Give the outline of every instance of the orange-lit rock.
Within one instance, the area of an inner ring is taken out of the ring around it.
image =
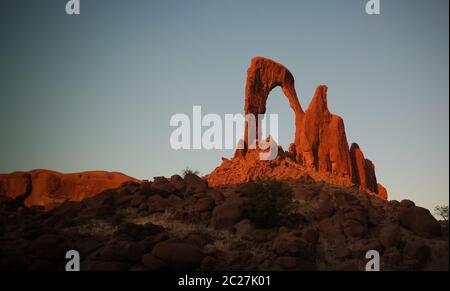
[[[28,195],[31,190],[31,177],[30,173],[24,172],[15,172],[10,174],[0,174],[0,194],[6,194],[10,197],[19,199]]]
[[[136,179],[117,172],[95,171],[67,174],[46,170],[35,170],[28,172],[17,172],[9,174],[0,174],[0,194],[15,198],[21,196],[27,206],[34,205],[41,205],[47,207],[51,207],[67,200],[74,201],[79,201],[85,198],[93,196],[107,189],[116,188],[125,182],[130,181],[137,181]]]
[[[353,144],[349,150],[343,119],[329,111],[327,103],[328,86],[322,85],[318,86],[313,98],[306,111],[304,112],[298,100],[294,82],[294,77],[286,67],[270,59],[255,56],[252,60],[247,72],[244,110],[246,114],[253,114],[257,120],[259,114],[265,114],[267,98],[271,90],[278,86],[281,87],[295,113],[295,131],[294,142],[290,145],[288,153],[279,148],[277,160],[288,160],[297,164],[287,169],[283,168],[283,164],[274,166],[271,162],[258,161],[258,157],[246,149],[253,144],[253,139],[263,140],[257,129],[252,129],[250,122],[246,121],[243,149],[237,149],[233,160],[227,160],[207,177],[209,181],[216,185],[227,183],[238,183],[248,181],[260,174],[266,174],[268,169],[274,178],[279,178],[285,176],[292,178],[302,175],[310,169],[316,170],[319,179],[347,185],[356,184],[373,193],[379,193],[379,188],[376,177],[374,164],[365,157],[357,144]],[[382,187],[380,197],[387,199],[387,191]],[[249,135],[253,130],[257,131],[254,136]],[[256,125],[261,121],[256,120]],[[276,172],[281,176],[276,177]]]
[[[375,167],[373,163],[369,160],[365,159],[364,155],[357,143],[353,143],[350,149],[350,154],[352,161],[353,171],[354,169],[353,179],[354,183],[360,185],[365,188],[375,193],[378,193],[378,186],[377,179],[375,173]]]
[[[300,144],[296,147],[298,161],[307,166],[315,169],[320,172],[331,173],[342,177],[346,177],[350,180],[352,173],[351,161],[348,146],[343,120],[338,116],[333,114],[328,110],[327,101],[327,87],[322,85],[317,88],[313,98],[302,120],[300,132]]]
[[[383,199],[386,200],[388,199],[388,194],[387,190],[382,184],[378,183],[377,187],[378,191],[376,192],[378,192],[378,196]]]
[[[266,114],[266,104],[268,96],[271,90],[278,86],[281,86],[282,90],[288,99],[291,107],[295,113],[295,120],[296,132],[295,136],[296,144],[298,144],[298,139],[300,135],[300,127],[303,111],[298,100],[294,84],[294,78],[287,68],[280,64],[272,60],[261,57],[256,57],[251,60],[251,64],[247,71],[247,77],[245,95],[245,106],[244,108],[245,114],[253,114],[257,120],[259,114]],[[245,145],[247,146],[252,144],[252,140],[248,140],[249,125],[246,121],[245,132]],[[255,138],[258,138],[259,132],[255,130],[256,134]],[[261,121],[256,120],[256,124]]]

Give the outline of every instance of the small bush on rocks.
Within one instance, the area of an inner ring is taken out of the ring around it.
[[[248,200],[243,207],[243,213],[244,217],[250,219],[255,226],[263,228],[270,227],[279,226],[284,218],[288,217],[292,212],[294,206],[292,190],[286,185],[279,181],[273,180],[266,178],[258,178],[258,180],[249,184],[246,193]]]

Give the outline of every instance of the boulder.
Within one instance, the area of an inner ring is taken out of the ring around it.
[[[401,233],[399,225],[391,223],[386,225],[382,226],[380,230],[378,239],[383,246],[384,248],[388,249],[392,247],[396,247],[399,243],[401,240]]]
[[[429,238],[439,236],[441,235],[441,227],[439,223],[433,216],[430,211],[421,207],[414,206],[407,208],[402,208],[399,214],[399,221],[401,225],[421,236]]]
[[[138,236],[143,229],[144,227],[141,225],[128,222],[126,222],[119,225],[118,229],[114,232],[114,236],[117,238],[127,240],[135,240],[139,237]]]
[[[204,192],[208,189],[208,185],[207,181],[194,174],[190,173],[189,173],[185,175],[184,180],[186,184],[186,193],[189,194],[193,194],[197,193]]]
[[[205,197],[198,199],[195,206],[196,211],[202,212],[205,211],[209,211],[213,209],[215,205],[215,203],[213,199],[209,197]]]
[[[361,207],[354,206],[350,208],[344,208],[342,211],[342,216],[344,221],[343,226],[344,234],[348,237],[361,237],[366,234],[368,230],[368,226],[367,211]]]
[[[340,221],[337,217],[336,215],[332,216],[332,217],[324,219],[325,220],[320,221],[318,226],[320,234],[321,237],[330,238],[338,238],[342,236],[342,227]]]
[[[129,195],[125,195],[120,197],[115,201],[115,205],[118,206],[123,206],[129,204],[133,198],[133,196]]]
[[[209,189],[206,193],[207,195],[213,199],[216,204],[218,204],[222,202],[225,198],[223,194],[219,190],[213,189]]]
[[[405,208],[410,208],[416,206],[414,202],[410,200],[406,199],[402,200],[401,199],[399,206]]]
[[[245,202],[244,198],[237,198],[239,199],[234,199],[230,201],[226,201],[226,202],[214,208],[211,221],[212,225],[215,229],[230,229],[238,222],[242,219],[242,208]]]
[[[299,264],[300,260],[298,257],[286,256],[280,256],[275,260],[275,264],[279,265],[280,266],[284,269],[292,269],[296,267]]]
[[[367,231],[367,228],[360,222],[356,220],[350,219],[344,222],[343,228],[344,232],[347,237],[361,237],[365,235]]]
[[[140,193],[135,193],[132,197],[131,201],[130,202],[130,206],[133,207],[139,207],[147,198],[147,196],[143,195]]]
[[[177,175],[174,175],[170,177],[170,182],[175,189],[180,192],[184,190],[186,186],[186,184],[181,176]]]
[[[210,271],[214,270],[217,264],[218,264],[218,260],[215,258],[211,256],[207,256],[202,260],[200,268],[203,271]]]
[[[399,250],[395,247],[391,247],[384,251],[382,255],[381,260],[380,269],[383,270],[395,270],[397,265],[398,266],[401,262],[403,258],[403,257]]]
[[[336,244],[334,249],[334,253],[337,258],[344,258],[348,257],[351,253],[347,246],[342,240],[338,240]]]
[[[153,194],[154,194],[152,187],[152,183],[148,182],[146,182],[142,184],[139,191],[139,194],[145,197],[150,196]]]
[[[334,204],[328,199],[326,199],[319,204],[317,211],[317,216],[319,220],[321,220],[329,217],[333,215],[335,210]]]
[[[160,242],[154,246],[151,255],[163,261],[169,265],[171,269],[184,270],[193,270],[199,267],[204,257],[204,255],[199,247],[190,244],[175,242]]]
[[[30,246],[30,248],[35,250],[39,249],[55,247],[57,245],[62,241],[62,237],[60,235],[54,234],[44,234],[35,239]]]
[[[304,256],[308,251],[308,243],[303,239],[289,233],[278,234],[273,243],[272,248],[277,254],[283,256],[283,255],[292,256]]]
[[[151,188],[153,192],[164,196],[168,196],[173,193],[177,192],[177,190],[172,184],[169,180],[164,177],[156,177],[155,176],[154,181],[151,185]]]
[[[417,260],[420,264],[425,264],[430,256],[431,254],[431,250],[429,246],[425,244],[422,240],[418,239],[412,241],[408,241],[405,246],[403,252],[403,254],[408,256],[413,259]]]
[[[166,208],[167,208],[169,203],[168,203],[167,199],[164,198],[158,195],[156,195],[149,197],[147,200],[147,204],[148,208],[147,210],[149,214],[150,214],[158,212],[164,212]]]
[[[85,257],[97,249],[102,245],[99,241],[93,238],[82,238],[75,243],[75,249],[80,252],[80,257]]]
[[[316,228],[310,227],[308,227],[302,230],[302,238],[304,238],[308,243],[312,244],[316,244],[319,240],[320,233],[319,232]]]
[[[149,253],[142,255],[142,262],[146,267],[149,271],[156,271],[164,269],[167,265],[165,262],[157,258],[151,254]]]
[[[151,223],[152,222],[149,222],[143,225],[144,229],[143,230],[146,234],[147,235],[155,235],[160,233],[166,230],[165,229],[163,226]]]
[[[19,208],[23,207],[23,203],[20,202],[10,197],[4,195],[0,195],[0,209],[1,211],[6,213],[9,212],[16,212]]]
[[[130,262],[135,263],[140,263],[141,261],[142,256],[148,251],[142,243],[138,242],[126,242],[122,244],[124,257]]]
[[[237,236],[241,237],[246,239],[251,237],[251,235],[254,229],[250,220],[248,219],[243,219],[234,226],[234,229]]]

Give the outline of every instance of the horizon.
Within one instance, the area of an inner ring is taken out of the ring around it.
[[[140,179],[177,174],[187,167],[206,175],[219,165],[222,156],[230,158],[234,150],[172,150],[170,146],[170,118],[178,112],[192,116],[192,106],[201,105],[205,114],[243,114],[246,71],[253,56],[260,55],[275,60],[288,68],[295,78],[295,85],[303,110],[307,109],[317,85],[328,85],[328,105],[331,112],[343,118],[349,145],[358,142],[366,158],[375,164],[378,182],[387,188],[390,200],[412,199],[417,205],[432,209],[437,205],[448,205],[449,181],[449,87],[448,0],[382,2],[381,15],[371,16],[364,13],[365,1],[348,0],[343,3],[332,1],[285,1],[275,4],[268,1],[231,1],[223,3],[193,0],[171,5],[174,1],[106,1],[82,2],[80,16],[67,16],[64,12],[65,2],[53,0],[42,2],[15,0],[2,5],[0,35],[5,42],[0,48],[2,58],[0,95],[2,100],[0,111],[0,130],[2,137],[0,163],[0,173],[46,169],[64,173],[99,170],[117,172]],[[266,114],[279,114],[279,143],[286,151],[294,136],[294,114],[280,88],[274,88],[268,99]]]

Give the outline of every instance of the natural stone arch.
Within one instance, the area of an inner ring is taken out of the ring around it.
[[[289,103],[295,114],[295,136],[294,141],[296,145],[300,145],[301,125],[302,119],[304,112],[299,102],[295,88],[294,77],[286,67],[272,60],[261,57],[256,57],[252,59],[251,64],[247,71],[247,76],[245,98],[245,105],[244,110],[246,115],[251,114],[255,115],[257,125],[255,138],[259,139],[259,125],[261,121],[258,118],[258,114],[266,114],[266,104],[268,96],[271,90],[278,86],[281,86],[283,92],[288,99]],[[246,148],[255,141],[249,139],[249,122],[246,122],[245,127],[244,139]]]
[[[289,146],[287,153],[280,146],[277,152],[282,154],[281,160],[286,157],[305,168],[314,170],[319,174],[315,178],[322,179],[327,179],[331,177],[335,183],[346,185],[359,185],[363,188],[385,199],[387,198],[387,191],[382,185],[377,183],[375,172],[375,165],[369,160],[364,158],[362,152],[356,144],[349,149],[343,118],[329,111],[327,101],[328,88],[325,84],[318,86],[307,109],[303,111],[296,93],[293,76],[286,67],[272,60],[261,57],[254,57],[247,71],[247,77],[245,97],[245,115],[252,114],[256,119],[261,114],[266,114],[266,104],[269,93],[277,86],[281,87],[295,113],[295,137],[294,144]],[[240,143],[235,153],[233,160],[247,159],[247,152],[249,148],[253,148],[253,141],[249,141],[249,129],[250,123],[245,123],[244,144]],[[228,183],[234,179],[223,174],[230,169],[230,161],[224,161],[224,168],[220,167],[210,174],[209,179],[215,184],[225,176]],[[247,171],[241,180],[237,179],[233,183],[248,181],[248,176],[254,174]],[[255,130],[256,135],[251,138],[259,139],[259,119]],[[252,155],[248,155],[251,164]],[[258,169],[257,173],[261,173]]]

